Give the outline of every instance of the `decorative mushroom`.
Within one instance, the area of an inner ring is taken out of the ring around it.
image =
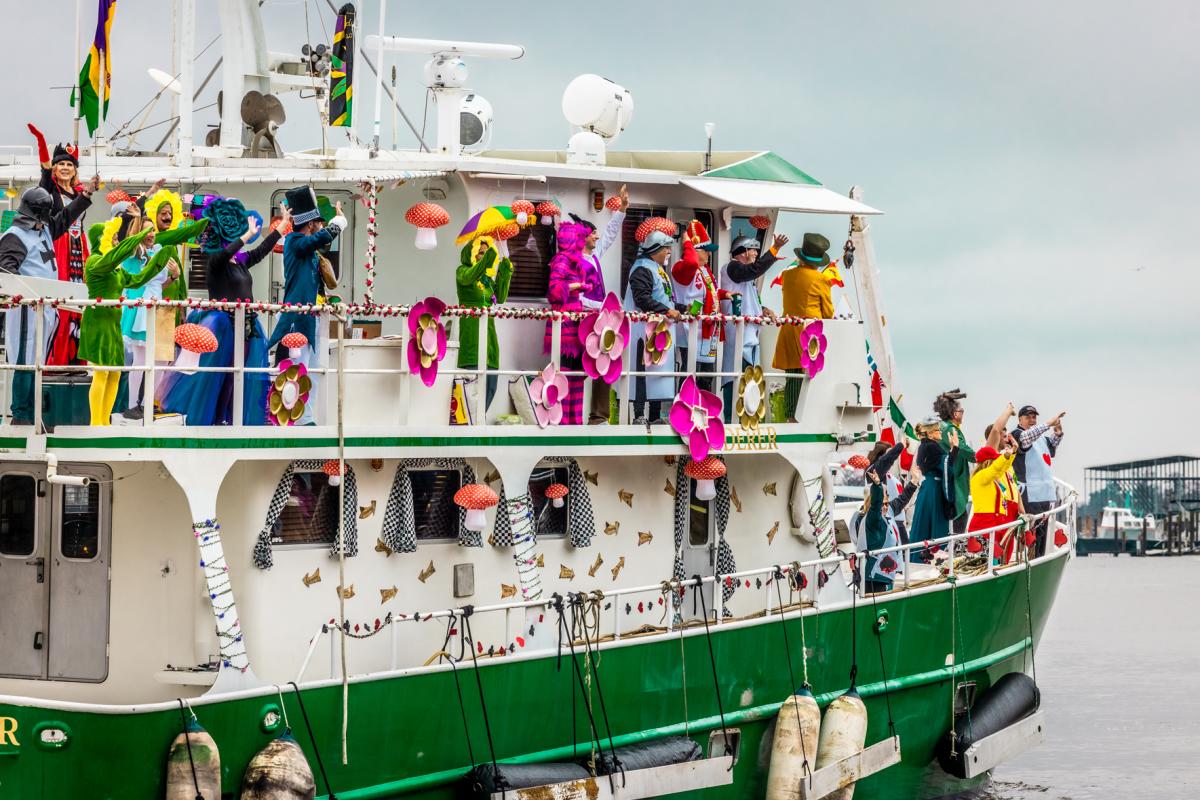
[[[861,470],[867,469],[870,465],[870,463],[864,455],[856,453],[850,456],[847,461],[848,466],[854,469]]]
[[[516,216],[516,221],[518,225],[523,226],[529,224],[530,216],[536,216],[536,209],[534,205],[531,201],[524,199],[519,199],[512,203],[511,208]]]
[[[749,222],[751,226],[758,230],[767,230],[771,225],[771,219],[765,215],[754,215],[749,218]]]
[[[608,198],[605,203],[605,208],[612,212],[616,212],[620,210],[621,200],[619,196],[614,195]]]
[[[546,225],[552,225],[554,222],[554,217],[561,215],[561,210],[558,205],[550,201],[543,201],[536,206],[536,212],[540,217],[541,224]]]
[[[214,352],[218,346],[217,340],[212,331],[200,325],[193,323],[186,323],[175,329],[175,343],[179,345],[181,350],[174,364],[181,369],[182,374],[194,374],[199,364],[200,355],[207,353]]]
[[[671,237],[675,237],[678,232],[678,226],[672,221],[664,217],[650,217],[639,224],[635,232],[635,239],[640,243],[644,241],[652,231],[660,231]]]
[[[716,496],[715,481],[726,474],[726,466],[720,459],[711,455],[699,461],[689,461],[684,470],[685,474],[696,481],[696,497],[701,500],[710,500]]]
[[[498,504],[498,494],[485,484],[474,483],[462,486],[456,493],[453,499],[455,503],[466,510],[464,525],[468,530],[477,531],[484,530],[486,523],[485,510]]]
[[[288,349],[288,354],[290,359],[295,360],[301,357],[303,348],[307,347],[308,343],[307,337],[302,332],[294,331],[282,337],[281,344]]]
[[[408,209],[405,216],[405,220],[418,228],[415,244],[417,249],[426,250],[434,249],[437,243],[435,229],[449,223],[450,218],[448,212],[438,204],[427,202],[419,202]]]
[[[514,237],[520,233],[521,228],[519,224],[514,222],[503,226],[495,230],[492,235],[496,240],[505,241]]]
[[[553,483],[547,487],[544,493],[545,497],[551,501],[551,505],[556,508],[560,508],[564,506],[564,499],[569,492],[568,487],[560,483]]]
[[[341,474],[340,464],[337,459],[329,459],[324,462],[322,469],[324,474],[328,476],[328,485],[332,487],[336,487],[340,485],[341,481]]]

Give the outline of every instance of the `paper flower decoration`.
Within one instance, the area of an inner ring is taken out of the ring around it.
[[[218,346],[217,340],[212,331],[200,325],[193,323],[186,323],[176,328],[175,335],[175,342],[181,349],[179,354],[175,361],[175,366],[180,367],[183,374],[194,374],[201,355],[207,353],[214,352]]]
[[[611,212],[616,212],[620,210],[621,200],[619,196],[614,195],[608,198],[605,203],[605,208]]]
[[[534,205],[531,201],[524,199],[519,199],[512,203],[511,208],[516,216],[516,221],[518,225],[523,226],[529,224],[530,217],[536,215],[536,209]]]
[[[272,382],[268,398],[268,408],[271,423],[281,426],[291,426],[303,416],[313,383],[307,374],[307,369],[304,364],[285,359],[279,363],[279,373]]]
[[[569,492],[568,487],[560,483],[553,483],[547,487],[544,493],[545,497],[551,501],[552,507],[559,508],[563,507],[565,503],[565,498]]]
[[[477,531],[482,531],[486,525],[485,510],[498,505],[498,495],[489,487],[483,484],[474,483],[462,486],[454,496],[453,501],[458,505],[466,510],[464,525],[468,530]]]
[[[341,481],[341,474],[340,464],[337,459],[329,459],[323,463],[322,470],[328,479],[328,485],[332,487],[336,487],[340,485]]]
[[[801,365],[809,378],[815,377],[824,368],[824,356],[827,344],[827,340],[823,332],[823,322],[818,320],[810,323],[801,331]]]
[[[496,229],[492,235],[498,240],[503,241],[510,239],[520,234],[521,228],[518,223],[513,222]]]
[[[715,481],[726,474],[726,466],[720,459],[715,456],[710,455],[702,460],[689,461],[684,470],[685,474],[696,481],[696,497],[701,500],[711,500],[716,496]]]
[[[558,205],[550,201],[543,201],[536,206],[536,212],[540,217],[541,224],[546,225],[552,225],[554,222],[554,217],[561,215],[561,210]]]
[[[560,423],[564,414],[561,402],[567,395],[569,389],[566,377],[551,362],[530,383],[529,388],[535,417],[539,426],[543,428]]]
[[[754,215],[749,218],[749,222],[751,226],[758,230],[767,230],[771,225],[771,221],[769,217],[764,215]]]
[[[699,389],[693,376],[689,375],[683,382],[670,410],[669,418],[672,428],[687,442],[693,460],[700,461],[708,457],[710,451],[723,449],[725,441],[725,431],[722,419],[722,401],[720,397],[710,392]]]
[[[294,331],[285,335],[279,342],[288,349],[289,358],[295,360],[300,358],[302,354],[302,350],[308,345],[308,340],[304,333]]]
[[[865,470],[871,465],[865,455],[859,454],[853,454],[848,458],[847,463],[849,467],[859,470]]]
[[[672,221],[664,217],[650,217],[639,224],[635,232],[635,238],[638,243],[644,242],[651,232],[656,231],[660,231],[671,237],[675,237],[678,232],[678,226]]]
[[[737,397],[734,409],[741,427],[747,429],[755,429],[765,419],[767,406],[766,400],[767,396],[766,383],[761,366],[753,365],[746,368],[738,381],[737,390]]]
[[[428,202],[419,202],[410,207],[405,215],[405,220],[418,228],[415,243],[416,248],[422,250],[434,249],[437,243],[435,229],[449,223],[450,219],[448,212],[440,205]]]
[[[667,352],[670,350],[672,341],[671,334],[673,324],[666,319],[655,321],[651,320],[645,323],[645,342],[643,358],[644,366],[656,366],[663,363]]]
[[[426,387],[432,387],[436,380],[439,363],[446,355],[447,343],[445,330],[440,321],[440,316],[446,306],[440,299],[431,296],[413,305],[408,316],[408,325],[410,336],[407,352],[409,371],[419,374]]]
[[[609,292],[600,309],[584,317],[579,324],[578,334],[584,349],[583,367],[588,376],[594,379],[601,379],[610,386],[620,377],[623,365],[623,355],[630,336],[630,324],[622,309],[620,301],[613,292]]]

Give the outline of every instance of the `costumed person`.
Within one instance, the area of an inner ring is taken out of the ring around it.
[[[182,266],[173,258],[174,248],[152,249],[157,232],[153,223],[142,218],[139,207],[131,203],[124,212],[105,223],[94,225],[89,229],[89,236],[93,237],[93,251],[85,265],[85,281],[91,299],[115,300],[120,298],[124,290],[140,287],[165,270],[177,275]],[[84,312],[81,327],[79,357],[95,367],[125,367],[121,325],[124,310],[117,306],[88,306]],[[120,379],[120,370],[95,370],[92,374],[89,402],[92,426],[109,426]],[[170,233],[182,238],[198,235],[207,223],[201,222]],[[136,274],[121,267],[128,258],[135,258],[143,266]]]
[[[88,187],[81,187],[77,196],[63,209],[56,214],[51,194],[44,188],[36,187],[26,190],[22,196],[12,226],[0,236],[0,271],[41,279],[58,280],[60,275],[55,256],[55,240],[67,232],[91,204],[90,195],[99,186],[99,177],[94,177]],[[34,365],[37,352],[44,364],[54,337],[58,320],[58,311],[46,303],[41,310],[43,322],[42,341],[36,342],[37,311],[30,307],[12,308],[5,313],[5,346],[8,364]],[[10,409],[13,425],[32,425],[34,413],[34,372],[29,370],[12,371],[12,396]]]
[[[720,301],[730,298],[729,292],[719,289],[710,265],[711,255],[717,248],[704,225],[699,220],[692,220],[685,229],[682,248],[682,258],[673,265],[671,270],[675,303],[691,315],[719,313]],[[715,372],[716,351],[724,337],[723,326],[712,320],[702,320],[697,340],[696,367],[698,387],[707,391],[714,391],[712,376],[699,377],[703,373]],[[693,322],[681,322],[675,326],[681,369],[687,370],[689,335]]]
[[[891,549],[909,543],[902,513],[917,490],[916,484],[910,481],[903,485],[890,471],[903,451],[903,445],[891,445],[878,441],[868,456],[869,465],[864,474],[867,490],[863,508],[855,512],[850,521],[850,530],[854,532],[856,549],[861,550]],[[868,557],[867,592],[885,591],[890,589],[897,576],[903,574],[902,558],[896,551],[875,557]],[[878,530],[868,530],[867,512],[871,509],[878,509],[885,528],[881,541]],[[882,489],[878,503],[871,492],[877,484]]]
[[[1015,449],[1007,447],[1000,451],[986,445],[975,452],[977,467],[970,480],[973,511],[968,531],[981,531],[1015,522],[1021,510],[1019,492],[1011,468],[1015,455]],[[1015,529],[993,531],[991,535],[993,543],[993,560],[999,564],[1009,563],[1015,547]]]
[[[630,269],[624,305],[625,310],[664,315],[671,320],[678,320],[681,314],[674,304],[672,280],[666,270],[666,264],[671,258],[674,239],[661,231],[652,231],[640,245],[637,256]],[[640,373],[635,377],[633,403],[634,425],[666,424],[667,420],[662,417],[663,401],[669,401],[675,396],[675,378],[671,374],[675,367],[675,343],[672,327],[668,345],[660,352],[660,360],[656,363],[647,363],[646,337],[646,321],[635,321],[633,325],[634,353],[633,372]],[[654,373],[668,373],[659,377]]]
[[[835,315],[831,297],[831,285],[822,270],[831,262],[828,253],[830,243],[826,237],[815,233],[804,233],[801,247],[793,248],[798,260],[781,274],[783,311],[784,315],[806,319],[829,319]],[[784,402],[787,412],[786,421],[794,424],[802,384],[801,335],[802,326],[781,324],[771,367],[795,376],[785,379]]]
[[[889,529],[883,512],[885,504],[885,492],[878,474],[869,470],[866,473],[867,493],[861,513],[862,545],[867,554],[866,559],[866,570],[865,591],[869,594],[890,591],[893,584],[893,574],[898,563],[893,552],[882,556],[876,555],[873,551],[895,546],[895,541],[889,541]]]
[[[955,511],[954,490],[950,466],[957,456],[960,442],[956,429],[951,428],[946,435],[944,444],[941,422],[936,416],[930,416],[915,427],[920,440],[914,464],[924,477],[917,495],[910,533],[910,542],[930,542],[947,537],[951,518]],[[931,554],[928,548],[912,552],[912,561],[927,562]],[[942,448],[948,444],[948,451]]]
[[[600,260],[613,244],[619,241],[629,202],[627,186],[621,185],[618,196],[620,204],[601,233],[590,222],[571,215],[573,220],[590,228],[591,232],[585,239],[581,257],[584,267],[584,282],[591,287],[584,292],[581,301],[585,309],[598,310],[607,296],[603,271]],[[611,387],[601,379],[591,379],[591,399],[588,424],[607,424],[609,419]]]
[[[496,243],[491,236],[481,236],[463,246],[460,254],[460,263],[456,271],[456,284],[458,305],[470,308],[489,308],[507,301],[513,270],[513,266],[508,254],[506,241]],[[478,368],[479,319],[472,316],[461,316],[459,320],[460,334],[457,366],[461,369],[473,370]],[[485,413],[496,392],[498,376],[493,372],[499,368],[499,349],[494,317],[488,316],[485,362],[489,371],[486,378]]]
[[[241,249],[258,234],[258,224],[239,200],[212,196],[201,209],[193,209],[193,216],[199,215],[209,223],[200,242],[201,251],[207,255],[206,274],[209,300],[232,302],[253,300],[253,278],[249,269],[268,257],[281,236],[274,229],[252,250],[243,253]],[[240,378],[231,371],[211,372],[198,371],[192,374],[172,372],[164,379],[161,404],[163,411],[185,415],[187,425],[233,425],[234,381]],[[193,311],[187,322],[198,324],[212,331],[219,345],[215,351],[201,355],[197,366],[231,370],[234,363],[235,331],[235,310],[222,308]],[[267,425],[267,395],[270,381],[268,372],[243,372],[243,411],[241,425]],[[269,366],[267,341],[261,321],[255,312],[245,309],[244,367],[266,370]],[[287,223],[286,208],[280,226]]]
[[[318,198],[311,186],[295,187],[286,192],[285,207],[291,216],[292,230],[285,238],[283,248],[284,274],[284,303],[292,305],[316,305],[321,283],[330,288],[337,285],[330,263],[321,257],[321,250],[328,247],[348,225],[340,203],[336,204],[334,217],[326,224],[321,214]],[[285,334],[299,332],[305,335],[309,343],[297,361],[309,366],[321,343],[321,332],[314,314],[288,311],[281,314],[272,332],[268,348],[276,348],[276,364],[288,357],[287,350],[280,343]],[[309,401],[298,425],[314,424],[313,411],[317,406],[318,389],[321,381],[316,374],[310,373],[312,384]]]
[[[761,245],[757,239],[745,236],[737,238],[731,245],[731,261],[721,269],[720,286],[730,294],[730,300],[721,303],[723,314],[774,317],[774,312],[762,305],[758,281],[778,260],[778,254],[790,239],[786,235],[776,234],[768,251],[760,256]],[[759,341],[759,324],[750,322],[745,323],[740,361],[735,350],[737,339],[737,323],[726,323],[722,363],[724,372],[731,373],[722,378],[725,422],[732,420],[734,374],[761,363]]]
[[[55,213],[60,212],[80,194],[82,187],[78,177],[78,153],[75,145],[58,143],[51,156],[43,133],[31,123],[28,128],[36,140],[41,171],[39,186],[50,192]],[[59,280],[83,283],[83,268],[89,252],[81,214],[54,242],[55,256]],[[58,324],[47,358],[47,364],[61,366],[78,363],[77,354],[81,318],[79,313],[59,308],[57,312]]]
[[[588,225],[572,222],[562,222],[557,231],[557,252],[550,262],[547,298],[551,308],[556,311],[582,311],[582,296],[592,287],[585,278],[586,266],[582,259],[583,244],[593,230]],[[583,345],[578,336],[579,320],[564,318],[561,322],[560,351],[560,368],[569,372],[582,373]],[[582,424],[584,381],[583,374],[567,375],[568,394],[563,403],[563,424],[574,425]],[[550,354],[552,346],[553,321],[547,319],[544,336],[544,352]]]
[[[1025,514],[1041,514],[1052,509],[1057,501],[1057,488],[1054,482],[1052,466],[1063,437],[1062,419],[1066,412],[1060,412],[1046,423],[1038,424],[1038,410],[1033,405],[1025,405],[1018,411],[1018,426],[1011,432],[1018,446],[1018,455],[1014,465],[1014,471],[1019,483]],[[1048,517],[1041,517],[1034,525],[1035,544],[1034,557],[1045,555],[1048,524]]]
[[[957,456],[949,465],[953,495],[954,513],[951,518],[954,534],[966,532],[971,510],[971,497],[970,476],[975,463],[975,451],[967,443],[967,438],[961,428],[964,410],[960,401],[966,397],[965,393],[955,389],[940,394],[933,403],[933,411],[941,419],[942,433],[941,443],[944,451],[950,452],[948,432],[955,431],[958,444]]]

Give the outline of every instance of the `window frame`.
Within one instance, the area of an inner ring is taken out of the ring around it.
[[[687,520],[687,528],[685,542],[687,547],[696,550],[709,549],[715,546],[715,516],[713,512],[713,500],[700,500],[696,495],[697,480],[688,477],[689,505]],[[692,523],[693,513],[692,505],[702,504],[705,508],[704,512],[707,525],[707,529],[704,541],[699,543],[694,543],[692,535],[693,529]]]
[[[55,515],[56,549],[58,557],[70,562],[87,563],[97,561],[104,553],[105,532],[106,526],[111,527],[111,507],[109,499],[101,484],[96,479],[93,475],[92,482],[86,487],[82,487],[86,492],[96,491],[96,552],[89,558],[69,557],[64,550],[64,528],[67,514],[66,505],[67,490],[79,487],[62,486],[57,494]]]
[[[335,514],[335,525],[331,528],[329,538],[316,541],[275,541],[276,531],[272,531],[270,544],[272,549],[298,550],[307,549],[325,549],[334,545],[336,538],[336,513]],[[304,475],[316,475],[325,479],[325,489],[333,490],[336,494],[336,487],[328,486],[328,477],[322,470],[294,470],[292,476],[293,488],[297,477]],[[284,522],[284,513],[282,510],[276,522],[277,527],[281,533]],[[338,509],[335,502],[334,509]],[[311,520],[308,525],[311,529]],[[291,491],[288,498],[291,499]]]
[[[34,557],[39,553],[42,543],[40,532],[42,525],[42,501],[45,496],[45,490],[38,485],[44,478],[30,471],[17,468],[15,469],[5,469],[0,475],[0,483],[10,476],[30,479],[33,483],[33,539],[29,551],[21,554],[9,553],[0,551],[0,558],[19,560]]]
[[[422,536],[417,525],[417,488],[412,485],[412,497],[414,520],[414,538],[419,548],[423,544],[456,544],[460,539],[462,528],[462,523],[457,506],[451,511],[451,518],[454,522],[453,530],[446,536]],[[454,473],[458,475],[459,488],[464,485],[463,469],[459,467],[423,467],[408,469],[410,484],[414,474],[425,473]]]
[[[562,532],[544,532],[539,529],[538,522],[541,513],[535,506],[536,501],[532,489],[533,475],[539,470],[549,470],[554,474],[551,483],[561,483],[569,486],[569,469],[567,465],[554,462],[540,462],[530,474],[527,486],[531,502],[531,510],[537,539],[563,539],[568,537],[570,532],[570,511],[573,498],[569,491],[564,500],[564,505],[562,511],[564,523]],[[541,499],[543,511],[549,502],[543,495]],[[558,480],[560,471],[562,480]]]

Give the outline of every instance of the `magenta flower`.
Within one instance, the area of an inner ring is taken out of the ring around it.
[[[587,375],[594,379],[601,379],[610,386],[621,376],[624,351],[630,336],[630,324],[622,309],[620,301],[614,293],[609,292],[601,309],[586,316],[579,322],[578,335],[584,349],[583,368]]]
[[[447,305],[439,299],[431,296],[413,305],[408,316],[408,325],[410,336],[407,354],[410,371],[419,374],[426,387],[432,387],[436,380],[439,362],[446,355],[447,343],[444,326],[440,322],[440,315]]]
[[[567,395],[569,389],[567,379],[551,362],[530,382],[529,387],[534,413],[539,426],[543,428],[560,423],[564,413],[561,402]]]
[[[672,340],[671,336],[672,324],[668,319],[664,318],[657,321],[646,321],[643,359],[644,365],[648,367],[663,364],[667,353],[671,349]]]
[[[670,410],[669,419],[673,428],[688,444],[692,459],[698,461],[705,459],[712,450],[723,450],[725,442],[725,429],[722,420],[722,399],[714,393],[698,389],[693,376],[689,375],[683,382]]]
[[[810,323],[801,330],[801,365],[810,379],[823,370],[824,364],[824,356],[827,344],[827,340],[823,332],[823,322],[818,320]]]

